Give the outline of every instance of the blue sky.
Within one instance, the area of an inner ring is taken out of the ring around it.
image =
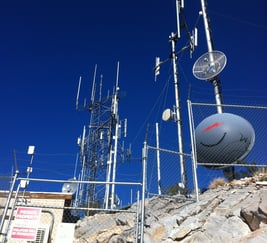
[[[120,101],[119,110],[121,119],[128,118],[128,132],[127,143],[132,143],[133,157],[140,158],[142,145],[145,135],[147,122],[153,124],[160,119],[164,107],[157,102],[170,76],[171,63],[167,63],[161,67],[161,74],[155,83],[153,70],[155,57],[160,56],[163,60],[170,55],[170,46],[168,38],[171,32],[176,32],[175,0],[99,1],[29,1],[5,1],[0,3],[0,77],[1,81],[0,100],[1,123],[0,130],[0,175],[10,174],[14,160],[12,151],[16,149],[19,168],[24,171],[28,158],[25,154],[29,145],[36,145],[37,158],[35,172],[37,177],[46,177],[56,171],[58,177],[72,178],[78,147],[76,143],[84,125],[89,122],[89,113],[75,111],[75,101],[79,76],[83,76],[82,91],[84,96],[90,97],[94,66],[98,64],[99,75],[103,73],[103,94],[115,84],[117,60],[120,62],[120,70],[119,85],[123,95]],[[263,0],[256,0],[252,2],[236,1],[210,1],[208,7],[215,47],[227,55],[227,65],[221,76],[224,99],[225,103],[267,105],[266,64],[267,50],[266,46],[267,32],[267,3]],[[191,60],[187,51],[179,59],[182,105],[185,110],[189,87],[191,87],[190,97],[194,101],[205,101],[214,102],[212,87],[203,81],[196,80],[191,72],[193,64],[198,57],[207,51],[202,17],[197,23],[199,31],[199,45]],[[201,1],[185,1],[185,18],[191,31],[197,20]],[[172,107],[174,103],[172,82],[163,106]],[[183,31],[183,37],[177,44],[178,49],[183,47],[187,40]],[[172,143],[167,138],[166,143]]]

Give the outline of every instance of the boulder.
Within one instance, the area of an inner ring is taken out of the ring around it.
[[[171,243],[178,242],[187,243],[191,242],[198,243],[211,243],[215,242],[220,243],[260,243],[267,242],[267,187],[263,185],[258,186],[255,179],[248,178],[215,189],[209,190],[199,195],[199,202],[190,201],[185,198],[156,196],[145,201],[145,214],[144,243]],[[99,214],[94,216],[86,217],[77,223],[75,232],[76,242],[82,239],[91,243],[125,243],[134,243],[136,235],[136,213],[136,203],[128,211],[109,214]]]

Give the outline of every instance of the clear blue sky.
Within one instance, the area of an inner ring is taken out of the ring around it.
[[[47,171],[57,170],[58,174],[68,179],[72,175],[78,148],[76,144],[77,138],[82,133],[82,127],[89,122],[89,113],[75,111],[75,101],[79,76],[83,76],[82,90],[84,96],[90,97],[94,66],[97,63],[99,72],[104,75],[103,92],[114,87],[117,61],[120,61],[120,72],[119,85],[124,94],[120,102],[119,111],[121,119],[128,118],[128,143],[132,143],[133,157],[141,157],[141,147],[145,136],[146,124],[160,121],[161,113],[163,108],[158,106],[157,101],[166,83],[171,65],[168,63],[161,67],[161,74],[155,83],[153,69],[155,57],[160,56],[163,60],[170,55],[170,45],[167,39],[171,32],[176,32],[175,0],[97,1],[13,1],[0,1],[0,77],[1,81],[0,98],[1,125],[0,130],[0,175],[9,174],[13,163],[13,150],[17,150],[19,167],[23,169],[28,165],[23,154],[27,152],[28,145],[36,145],[36,152],[42,157],[43,169],[36,168],[36,176],[45,177]],[[267,34],[267,4],[265,0],[246,1],[215,1],[209,0],[208,4],[215,47],[226,54],[228,60],[227,65],[221,76],[225,103],[240,103],[257,105],[266,105],[267,84],[266,64],[267,50],[266,46]],[[199,31],[199,45],[191,59],[186,51],[179,60],[182,103],[185,110],[189,85],[192,91],[191,98],[195,101],[207,101],[214,102],[212,86],[194,78],[191,71],[195,60],[207,50],[202,17],[197,24]],[[185,15],[190,31],[197,21],[200,1],[185,1]],[[172,84],[170,87],[170,94],[165,104],[170,107],[174,104]],[[182,32],[183,38],[176,44],[179,50],[186,42],[184,32]]]

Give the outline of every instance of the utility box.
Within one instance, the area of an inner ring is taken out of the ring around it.
[[[73,223],[60,223],[57,228],[56,236],[55,241],[57,243],[72,243],[74,238],[75,224]]]

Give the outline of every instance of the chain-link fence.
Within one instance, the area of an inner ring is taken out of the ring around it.
[[[116,182],[116,190],[128,193],[133,187],[137,187],[137,194],[133,196],[131,204],[126,206],[119,203],[115,206],[106,209],[101,206],[101,203],[97,204],[83,205],[75,205],[75,193],[57,192],[33,192],[27,190],[27,184],[42,184],[42,187],[48,188],[61,186],[65,183],[69,183],[69,180],[56,180],[14,177],[8,179],[14,182],[13,190],[1,191],[0,196],[1,228],[0,242],[28,242],[32,243],[57,242],[90,242],[90,239],[95,241],[99,238],[107,237],[106,238],[112,237],[112,233],[116,228],[119,233],[120,227],[129,226],[130,234],[134,242],[140,241],[142,232],[141,227],[143,223],[141,219],[142,211],[142,202],[143,197],[140,196],[142,189],[142,182]],[[92,182],[76,181],[75,183],[80,184],[82,183],[101,184],[105,185],[105,182]],[[36,209],[40,209],[39,217],[36,217]],[[75,232],[76,227],[80,229]]]
[[[116,190],[121,196],[114,206],[109,205],[108,210],[99,202],[82,205],[77,202],[75,193],[62,193],[61,188],[68,180],[22,178],[16,178],[12,176],[0,176],[0,212],[3,223],[0,237],[2,242],[16,242],[16,239],[10,239],[18,207],[40,208],[41,212],[35,240],[29,240],[25,242],[56,242],[57,237],[70,238],[67,233],[73,236],[75,228],[90,226],[79,231],[76,242],[87,242],[89,231],[93,238],[109,236],[119,224],[129,224],[133,230],[129,230],[133,242],[142,242],[143,233],[144,215],[144,195],[146,191],[148,196],[157,196],[172,197],[182,200],[198,201],[198,190],[205,190],[214,179],[221,177],[232,179],[251,175],[267,167],[267,145],[266,141],[267,129],[266,125],[267,113],[267,107],[231,105],[224,105],[223,113],[234,114],[248,122],[253,129],[256,137],[251,140],[254,145],[245,149],[250,150],[246,157],[229,164],[224,162],[223,166],[217,167],[216,161],[207,161],[211,163],[196,160],[199,151],[193,146],[197,143],[195,133],[199,124],[206,118],[216,114],[216,107],[212,104],[192,103],[188,102],[189,112],[189,123],[182,124],[187,128],[184,136],[187,146],[184,153],[180,153],[174,149],[168,149],[157,146],[151,141],[144,146],[142,159],[143,163],[143,181],[134,183],[129,182],[121,183],[116,182]],[[177,140],[173,139],[178,135],[173,132],[176,127],[171,127],[172,133],[162,132],[167,138],[167,147],[177,147]],[[224,121],[217,121],[206,125],[205,129],[211,130],[220,126]],[[238,131],[239,141],[244,142],[249,140]],[[108,226],[104,224],[103,218],[107,214],[110,220]],[[105,188],[106,182],[89,182]],[[185,175],[184,179],[180,167],[184,165]],[[237,124],[233,132],[243,125]],[[38,188],[40,192],[33,192],[32,188]],[[184,164],[180,163],[182,154]],[[82,223],[81,219],[86,219],[86,223]],[[90,183],[77,181],[74,183]],[[141,196],[136,196],[142,190]],[[129,199],[124,199],[125,194]],[[96,235],[98,231],[101,235]],[[11,199],[8,206],[9,198]]]
[[[176,197],[181,195],[181,199],[189,199],[193,197],[195,198],[195,187],[193,178],[192,165],[192,158],[190,154],[184,154],[184,165],[186,173],[185,178],[185,184],[182,180],[181,169],[180,158],[180,154],[179,152],[161,148],[157,148],[152,146],[148,146],[148,164],[147,172],[148,170],[147,181],[147,190],[149,195],[159,195],[167,197],[170,196]],[[158,158],[157,153],[161,154]]]
[[[157,147],[150,141],[148,145],[147,174],[147,190],[148,194],[153,195],[169,196],[176,197],[182,195],[186,195],[186,199],[198,199],[196,191],[202,191],[207,189],[213,180],[222,177],[228,180],[239,179],[243,177],[250,176],[267,168],[267,145],[266,141],[267,129],[266,123],[267,115],[267,107],[259,106],[223,105],[223,120],[209,121],[204,125],[206,130],[213,130],[221,136],[214,144],[207,145],[204,151],[204,159],[200,157],[202,151],[196,146],[199,141],[199,137],[196,137],[198,126],[205,118],[209,118],[216,114],[216,105],[203,103],[192,103],[188,101],[189,122],[183,124],[183,129],[186,130],[183,138],[185,143],[190,144],[187,148],[187,153],[183,153],[184,157],[184,168],[186,172],[186,185],[183,185],[181,170],[181,158],[177,148],[177,151]],[[173,127],[173,132],[168,134],[169,138],[164,140],[167,141],[166,146],[170,146],[171,142],[178,142],[173,138],[177,135]],[[203,138],[209,141],[216,138],[217,134],[212,134]],[[227,131],[219,134],[219,126],[223,124]],[[230,121],[225,118],[225,114],[230,114]],[[212,150],[215,145],[219,146],[218,150]],[[220,142],[224,145],[220,149]],[[155,135],[154,141],[157,139]]]

